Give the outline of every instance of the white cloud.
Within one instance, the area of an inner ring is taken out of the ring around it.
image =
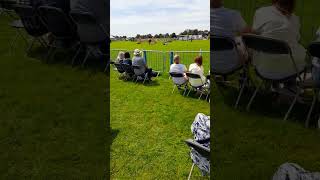
[[[210,11],[209,0],[169,0],[129,0],[110,0],[111,10],[111,35],[121,35],[134,36],[137,34],[146,34],[170,33],[174,32],[179,33],[186,29],[191,29],[195,28],[200,29],[205,29],[209,30],[210,24]]]

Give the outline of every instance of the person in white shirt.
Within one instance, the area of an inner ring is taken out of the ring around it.
[[[180,78],[174,77],[172,78],[175,83],[178,84],[182,84],[187,83],[185,82],[189,79],[186,76],[187,69],[185,65],[181,64],[180,63],[180,57],[179,55],[175,55],[174,58],[174,62],[170,67],[170,71],[168,72],[173,73],[171,72],[176,73],[182,74],[185,76],[183,77],[178,77]]]
[[[255,33],[263,36],[284,41],[288,43],[292,51],[294,59],[297,65],[298,71],[302,71],[305,67],[306,63],[305,64],[306,51],[304,47],[299,44],[300,36],[300,22],[298,17],[293,13],[295,5],[295,0],[273,0],[272,6],[264,7],[258,9],[255,13],[253,24],[253,29]],[[261,53],[253,52],[253,63],[258,70],[266,76],[270,78],[287,78],[295,74],[296,70],[291,62],[289,55],[276,55]]]
[[[189,72],[191,73],[200,75],[201,79],[198,83],[197,81],[196,84],[202,85],[206,83],[206,76],[204,74],[204,69],[202,65],[203,59],[202,61],[202,56],[197,56],[194,61],[196,62],[191,64],[190,64],[189,68]]]

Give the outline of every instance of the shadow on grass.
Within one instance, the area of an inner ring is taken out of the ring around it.
[[[115,140],[117,136],[120,131],[117,129],[111,129],[111,136],[112,140],[111,138],[111,144],[112,144],[114,140]]]
[[[260,91],[255,98],[252,104],[249,112],[246,111],[246,107],[249,102],[252,95],[255,89],[246,89],[243,94],[239,103],[238,110],[248,113],[268,117],[279,119],[283,119],[291,104],[293,100],[293,97],[284,96],[278,95],[274,93]],[[293,108],[289,117],[289,121],[299,122],[299,123],[303,124],[307,118],[307,114],[312,103],[307,101],[306,103],[302,104],[297,102]],[[229,86],[222,86],[216,84],[217,89],[222,96],[223,102],[229,106],[234,107],[239,91],[237,88]],[[319,104],[314,109],[313,115],[310,121],[310,127],[316,127],[316,121],[318,116],[315,114],[319,113]]]
[[[33,48],[32,49],[28,55],[29,57],[40,60],[44,63],[59,65],[64,65],[71,66],[72,64],[72,60],[75,54],[76,54],[76,50],[71,50],[65,51],[61,50],[57,50],[56,54],[48,59],[47,58],[48,53],[48,49],[44,47],[38,46]],[[86,62],[86,63],[83,69],[81,66],[82,62],[85,56],[85,52],[83,50],[77,57],[75,61],[74,67],[76,68],[76,67],[80,70],[89,70],[96,73],[98,72],[102,72],[104,71],[106,67],[108,62],[103,60],[105,58],[99,57],[89,57]]]

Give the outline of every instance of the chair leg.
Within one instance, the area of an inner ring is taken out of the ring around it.
[[[173,85],[172,95],[174,93],[176,85]]]
[[[186,93],[188,88],[186,84],[184,87],[184,91],[183,95],[184,97]]]
[[[188,92],[187,96],[189,96],[190,93],[192,89],[191,87]]]
[[[291,104],[288,111],[287,112],[283,120],[286,121],[288,118],[297,100],[299,95],[299,91],[297,91],[297,92],[292,103]]]
[[[194,165],[196,164],[193,163],[188,177],[188,180],[190,180],[192,173],[192,172],[194,168]]]
[[[37,40],[37,38],[33,38],[33,41],[32,39],[31,43],[27,49],[26,54],[28,55],[30,52],[34,44]]]
[[[256,95],[262,84],[261,82],[256,88],[251,98],[250,99],[250,100],[246,108],[247,111],[250,111],[251,105]]]
[[[80,47],[78,49],[76,53],[72,59],[72,68],[74,65],[75,61],[79,54],[81,50],[82,46],[81,44]]]
[[[317,98],[318,94],[315,90],[314,94],[312,104],[309,110],[307,118],[305,123],[305,127],[308,128],[311,116],[312,113],[316,102],[318,97]]]
[[[203,90],[201,90],[201,93],[198,99],[200,100],[203,94]]]
[[[91,52],[90,48],[87,52],[85,57],[81,65],[82,68],[84,68],[84,66]]]
[[[47,55],[46,59],[46,63],[48,63],[51,56],[53,56],[55,53],[55,48],[54,47],[50,47],[50,48]]]
[[[238,107],[238,105],[240,101],[242,95],[245,87],[246,85],[246,79],[241,87],[240,91],[235,104],[234,108],[237,109]]]

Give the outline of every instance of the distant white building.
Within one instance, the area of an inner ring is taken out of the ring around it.
[[[202,40],[205,38],[201,35],[178,35],[177,38],[178,40],[187,41],[192,39],[193,40]]]

